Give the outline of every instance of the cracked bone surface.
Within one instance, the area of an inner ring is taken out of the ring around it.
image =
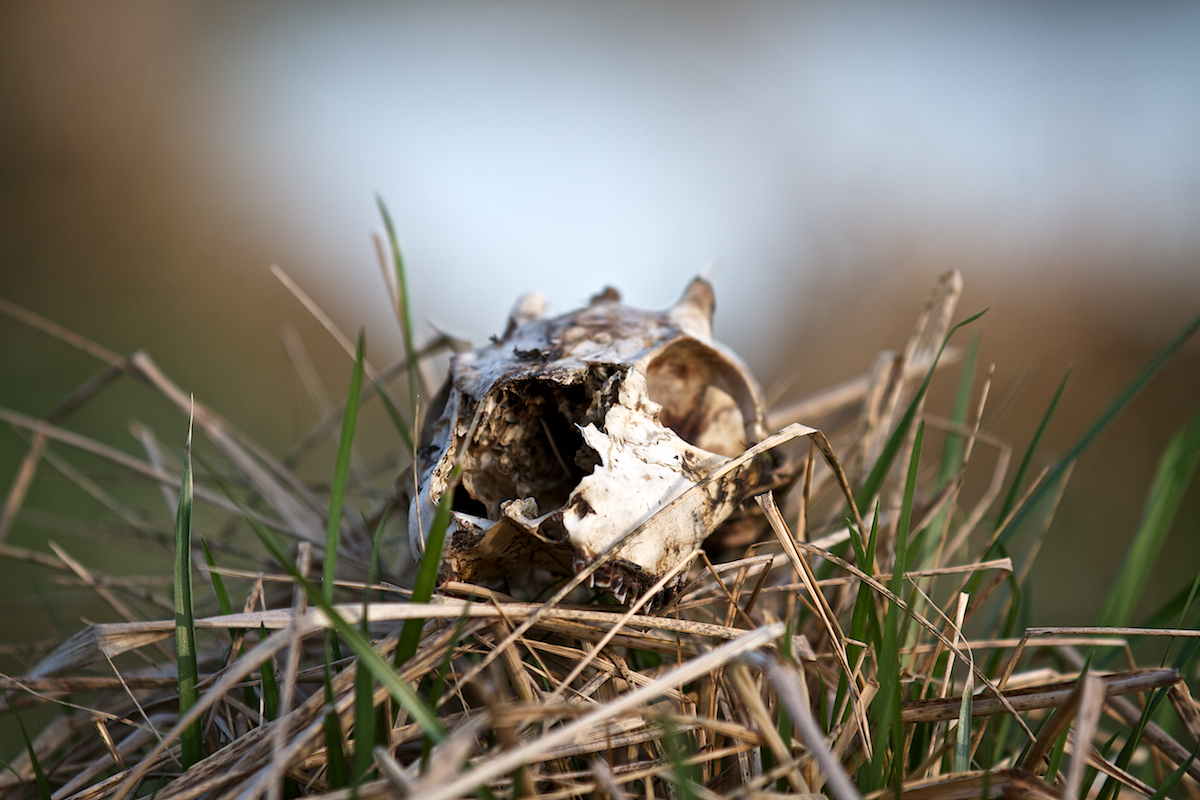
[[[417,490],[410,503],[409,528],[413,554],[421,557],[441,498],[453,491],[439,578],[488,584],[523,579],[539,569],[559,574],[577,573],[618,540],[592,578],[623,603],[637,596],[682,562],[744,500],[769,480],[771,457],[755,459],[722,478],[698,487],[704,477],[765,436],[762,394],[746,367],[731,351],[712,340],[713,291],[708,282],[697,277],[674,307],[662,312],[629,309],[610,287],[580,311],[543,319],[544,302],[534,294],[519,300],[503,335],[486,346],[454,356],[448,380],[431,407],[415,463]],[[652,599],[651,608],[672,596],[685,577],[682,570]],[[456,459],[461,463],[461,481],[454,487],[453,473]]]

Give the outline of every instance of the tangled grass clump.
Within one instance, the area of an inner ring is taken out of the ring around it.
[[[106,369],[41,420],[0,408],[0,418],[29,434],[29,452],[9,491],[0,531],[20,514],[36,465],[57,447],[82,448],[168,491],[177,551],[173,618],[137,581],[106,580],[68,556],[4,546],[1,556],[74,576],[126,620],[88,626],[17,676],[0,676],[6,716],[49,703],[59,712],[0,773],[0,797],[91,798],[298,797],[584,797],[772,798],[788,796],[1111,797],[1124,787],[1145,795],[1198,796],[1200,717],[1185,678],[1195,675],[1200,622],[1195,583],[1143,627],[1128,627],[1150,566],[1200,458],[1200,414],[1185,426],[1164,456],[1144,523],[1097,627],[1019,629],[1023,582],[1075,461],[1200,323],[1198,318],[1165,348],[1064,458],[1033,475],[1038,442],[1055,409],[1057,394],[1010,478],[1011,448],[980,427],[991,378],[977,379],[972,348],[965,353],[956,407],[944,417],[925,408],[927,390],[947,358],[955,309],[962,283],[956,274],[943,275],[904,350],[880,359],[866,377],[772,414],[776,434],[759,447],[786,450],[804,469],[790,491],[765,494],[689,558],[684,589],[659,615],[640,613],[656,587],[622,607],[589,592],[583,574],[568,580],[542,574],[510,592],[450,581],[438,585],[436,537],[407,589],[381,579],[380,544],[389,530],[394,461],[375,469],[351,466],[358,408],[377,397],[396,426],[397,452],[412,452],[414,426],[389,396],[398,377],[417,395],[420,361],[451,345],[445,337],[415,347],[398,256],[393,290],[408,357],[377,373],[343,336],[354,366],[346,403],[317,426],[287,458],[278,458],[173,384],[144,352],[121,357],[25,312],[12,312],[107,361]],[[123,375],[145,382],[191,419],[210,454],[192,464],[191,435],[177,464],[147,431],[143,460],[58,426],[62,416]],[[302,482],[294,465],[339,423],[338,452],[323,489]],[[995,452],[992,479],[979,497],[966,498],[963,477],[985,447]],[[1172,641],[1158,666],[1138,667],[1142,644],[1158,636]],[[172,527],[149,511],[128,516],[130,526]],[[831,420],[824,432],[791,423]]]

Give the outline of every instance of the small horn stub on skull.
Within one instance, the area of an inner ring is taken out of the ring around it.
[[[618,290],[611,286],[606,286],[603,291],[595,295],[590,298],[589,305],[593,306],[599,303],[610,302],[618,302],[622,299]]]
[[[545,316],[546,304],[544,297],[534,291],[521,296],[510,313],[503,338],[507,339],[517,328],[541,319]]]
[[[681,298],[668,313],[672,320],[687,334],[707,342],[712,339],[712,323],[715,310],[715,296],[711,285],[705,278],[697,277],[691,282]]]

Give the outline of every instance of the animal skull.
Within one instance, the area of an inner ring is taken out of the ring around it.
[[[620,601],[639,595],[689,555],[745,499],[773,478],[771,456],[756,458],[724,478],[694,490],[701,479],[765,436],[761,391],[740,359],[712,339],[713,292],[709,283],[697,277],[674,307],[662,313],[624,307],[611,287],[594,298],[586,309],[544,320],[544,302],[535,294],[518,301],[503,336],[486,347],[454,356],[448,380],[434,402],[416,459],[417,491],[410,504],[409,531],[414,556],[421,556],[441,498],[454,491],[439,578],[485,583],[525,576],[540,568],[564,575],[580,571],[616,540],[641,524],[642,528],[620,544],[591,577]],[[677,575],[650,603],[660,604],[677,590],[685,576]],[[455,460],[461,464],[461,481],[455,486]]]

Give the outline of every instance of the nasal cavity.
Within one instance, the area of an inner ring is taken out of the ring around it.
[[[498,520],[502,504],[508,499],[535,498],[540,514],[561,507],[582,478],[594,469],[595,463],[590,457],[592,450],[584,444],[578,426],[584,422],[591,399],[583,384],[566,385],[548,381],[513,381],[497,391],[495,409],[479,422],[467,451],[463,482],[465,494],[456,498],[458,510],[465,510],[468,505],[485,510],[489,519]]]

